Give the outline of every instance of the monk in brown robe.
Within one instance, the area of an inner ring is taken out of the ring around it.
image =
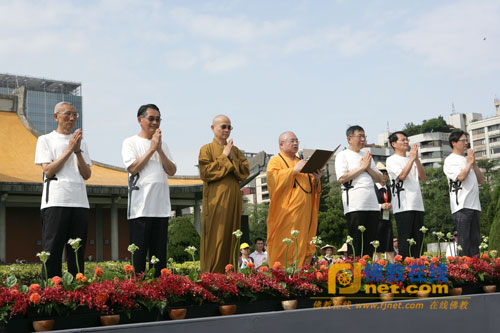
[[[267,222],[267,239],[269,264],[273,265],[277,260],[285,268],[285,259],[286,245],[283,241],[284,237],[294,240],[290,243],[287,255],[287,262],[289,266],[295,264],[296,250],[296,243],[294,238],[291,234],[291,230],[298,230],[297,240],[299,252],[298,259],[298,268],[305,264],[309,264],[315,251],[315,246],[309,243],[315,235],[316,237],[319,205],[321,190],[320,178],[321,174],[319,170],[312,174],[300,173],[306,162],[296,157],[299,147],[299,141],[293,132],[285,132],[279,136],[280,153],[270,159],[267,169],[267,182],[270,199],[270,203]]]
[[[228,139],[232,129],[230,118],[223,115],[219,115],[214,118],[211,128],[214,134],[213,142],[201,147],[199,155],[199,164],[200,176],[203,181],[202,225],[200,259],[201,271],[205,272],[224,273],[226,264],[233,264],[233,250],[238,240],[232,233],[241,228],[242,196],[240,190],[239,182],[245,180],[249,175],[249,165],[247,160],[240,150],[233,143],[233,139]]]

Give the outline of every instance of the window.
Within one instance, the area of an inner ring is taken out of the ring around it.
[[[262,177],[261,180],[261,184],[266,184],[267,182],[267,177]]]
[[[491,150],[491,154],[499,154],[500,152],[500,147],[496,148],[492,148]]]
[[[267,192],[268,190],[267,185],[263,185],[262,188],[262,192]]]
[[[489,138],[489,142],[491,143],[500,142],[500,137],[491,137],[493,138]]]
[[[266,193],[262,195],[262,200],[268,200],[269,199],[269,195],[270,194]]]
[[[480,128],[472,130],[472,134],[475,135],[481,134],[485,132],[485,129],[483,128]]]
[[[475,153],[475,157],[479,157],[486,156],[486,150],[482,150],[480,151],[476,151]]]
[[[480,145],[484,145],[486,142],[486,141],[483,137],[483,139],[476,140],[473,142],[474,146]]]
[[[488,126],[488,132],[493,131],[500,129],[500,125],[499,124],[495,124],[497,125]]]

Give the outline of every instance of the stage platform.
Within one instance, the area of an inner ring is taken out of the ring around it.
[[[286,311],[276,311],[260,313],[190,319],[174,321],[166,321],[79,329],[61,330],[56,332],[115,332],[148,333],[164,332],[175,333],[200,332],[206,333],[233,332],[241,333],[272,332],[285,332],[289,333],[298,332],[382,332],[403,331],[407,333],[436,332],[500,332],[500,293],[447,297],[403,300],[381,303],[356,304],[339,307],[302,309]]]

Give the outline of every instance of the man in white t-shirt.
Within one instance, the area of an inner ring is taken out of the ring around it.
[[[264,249],[264,240],[260,237],[255,239],[255,251],[250,254],[250,257],[252,257],[254,261],[256,268],[260,267],[261,266],[263,262],[267,262],[267,253]]]
[[[346,134],[349,145],[348,149],[341,152],[336,156],[335,167],[338,182],[342,185],[343,192],[342,196],[344,211],[348,227],[348,234],[352,237],[356,255],[361,255],[361,231],[357,228],[363,225],[366,229],[363,234],[363,254],[372,254],[374,249],[370,242],[376,239],[378,223],[380,219],[380,209],[374,187],[376,182],[382,182],[382,174],[377,169],[372,159],[370,152],[361,151],[366,142],[366,136],[363,128],[356,125],[348,128]],[[352,250],[349,246],[349,255]]]
[[[386,160],[386,167],[389,173],[389,176],[392,181],[393,201],[393,211],[395,215],[398,237],[399,254],[404,258],[408,256],[413,257],[418,257],[423,239],[423,234],[420,230],[424,222],[424,208],[420,185],[419,181],[426,181],[426,174],[418,156],[418,144],[413,144],[407,157],[406,154],[409,148],[409,142],[406,133],[399,131],[392,133],[389,137],[389,143],[393,148],[395,153]],[[412,248],[412,253],[409,253],[409,244],[407,240],[412,238],[415,240],[416,244]]]
[[[122,148],[122,155],[123,161],[129,173],[128,218],[130,241],[140,248],[133,255],[134,268],[137,273],[144,272],[146,264],[146,255],[158,257],[159,261],[155,266],[155,275],[159,276],[160,270],[166,266],[166,251],[168,236],[168,221],[171,214],[171,209],[168,180],[168,176],[173,176],[176,172],[176,166],[171,156],[166,142],[162,141],[162,133],[160,128],[161,116],[159,108],[154,103],[140,106],[137,115],[137,119],[141,129],[140,133],[124,140]]]
[[[465,132],[460,130],[452,132],[449,137],[449,142],[453,152],[445,159],[443,170],[449,180],[450,192],[450,204],[451,210],[458,234],[458,244],[462,249],[460,254],[471,257],[475,255],[479,254],[480,236],[480,217],[481,207],[479,197],[479,189],[478,184],[484,184],[484,178],[476,162],[473,149],[468,149],[466,158],[464,154],[468,147],[468,141]]]
[[[91,161],[86,144],[82,138],[82,129],[77,129],[72,135],[71,133],[79,116],[72,104],[67,102],[60,102],[54,108],[54,118],[58,124],[57,129],[50,133],[39,137],[37,143],[34,163],[42,166],[44,179],[41,207],[42,229],[42,250],[51,253],[46,263],[47,273],[42,266],[42,275],[44,279],[56,276],[62,276],[61,266],[63,249],[66,244],[68,271],[75,276],[78,272],[78,267],[83,274],[84,268],[84,258],[89,216],[89,206],[85,181],[91,177]],[[77,266],[75,253],[71,246],[66,243],[70,239],[81,238],[81,246],[78,251],[78,264]]]

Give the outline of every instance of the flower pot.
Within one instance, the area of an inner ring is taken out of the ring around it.
[[[298,303],[297,299],[293,300],[285,300],[281,301],[282,306],[284,310],[292,310],[297,309],[297,305]]]
[[[394,294],[392,293],[382,293],[381,292],[380,297],[382,301],[382,302],[386,302],[393,301],[394,299]]]
[[[485,293],[492,293],[496,292],[496,285],[483,285],[482,288]]]
[[[460,287],[455,287],[457,288],[453,288],[449,290],[449,295],[452,296],[457,296],[462,295],[462,288]]]
[[[41,320],[33,321],[33,327],[35,331],[36,332],[49,331],[53,329],[55,322],[54,318],[49,320]]]
[[[418,290],[416,294],[418,298],[425,298],[429,297],[430,292],[429,291],[425,292],[426,291],[422,291]]]
[[[225,315],[233,315],[236,311],[237,307],[236,304],[231,304],[227,305],[220,305],[219,308],[220,313],[224,316]]]
[[[344,303],[345,297],[346,296],[339,296],[335,297],[332,297],[332,300],[333,306],[340,306]]]
[[[170,319],[174,320],[178,320],[186,318],[187,310],[186,308],[172,308],[168,310],[168,312]]]
[[[117,325],[120,321],[120,316],[119,314],[116,314],[112,315],[106,315],[100,316],[100,320],[102,325],[105,326]]]

